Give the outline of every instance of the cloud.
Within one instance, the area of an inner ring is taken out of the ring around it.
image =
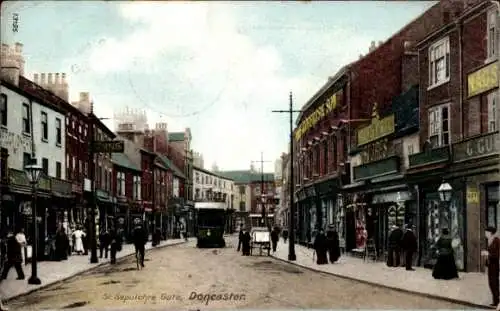
[[[266,157],[277,158],[287,145],[288,118],[284,115],[276,116],[271,113],[271,109],[286,109],[288,105],[288,92],[293,89],[295,97],[295,107],[301,107],[325,81],[327,77],[317,77],[315,68],[311,68],[311,74],[298,73],[292,74],[286,73],[283,56],[278,41],[271,44],[258,44],[248,35],[240,32],[234,12],[229,6],[216,3],[143,2],[123,4],[120,8],[121,16],[129,23],[135,25],[135,31],[123,37],[108,37],[92,50],[88,59],[88,65],[93,72],[99,75],[122,74],[139,74],[152,88],[142,84],[142,89],[146,91],[136,95],[139,102],[145,105],[158,107],[155,112],[150,111],[149,115],[159,119],[158,111],[166,113],[162,118],[168,122],[170,131],[181,130],[188,125],[193,129],[194,148],[203,153],[207,163],[217,162],[222,169],[248,168],[250,160],[259,159],[261,150],[267,153]],[[327,34],[321,34],[312,41],[317,42],[316,51],[333,51],[333,55],[319,55],[321,62],[315,64],[330,75],[345,61],[346,49],[355,46],[354,50],[359,49],[361,39],[353,39],[340,50]],[[175,104],[189,111],[206,110],[201,114],[190,119],[169,117],[168,113]],[[152,98],[154,93],[164,92],[163,96],[154,96],[163,100],[161,104]],[[130,98],[120,102],[109,98],[114,103],[131,103]],[[140,92],[141,86],[132,86],[136,93]],[[336,36],[348,35],[340,31]],[[265,168],[273,169],[272,163]],[[304,51],[297,50],[297,55]]]

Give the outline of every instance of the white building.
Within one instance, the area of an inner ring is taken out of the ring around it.
[[[65,113],[59,108],[42,99],[47,91],[22,76],[24,61],[19,59],[18,55],[22,52],[22,45],[16,44],[14,49],[2,44],[1,84],[0,123],[0,146],[8,155],[8,167],[12,169],[23,170],[32,156],[37,160],[37,164],[43,166],[47,176],[65,179]]]
[[[193,169],[193,201],[222,201],[227,203],[227,209],[234,208],[233,203],[234,196],[233,191],[235,192],[234,181],[232,180],[209,171],[195,166]]]

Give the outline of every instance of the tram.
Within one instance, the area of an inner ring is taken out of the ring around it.
[[[227,213],[226,208],[226,203],[222,202],[195,202],[196,218],[196,230],[197,246],[198,248],[213,247],[225,247],[224,233]]]

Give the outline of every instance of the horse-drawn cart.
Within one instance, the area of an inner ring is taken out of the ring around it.
[[[256,227],[251,229],[251,234],[250,251],[250,255],[254,254],[253,253],[253,249],[258,247],[259,251],[259,255],[262,256],[263,252],[263,250],[267,250],[267,254],[269,257],[270,253],[271,245],[270,234],[269,229],[266,227]]]

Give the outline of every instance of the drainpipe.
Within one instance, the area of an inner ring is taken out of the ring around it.
[[[458,47],[459,57],[459,91],[460,97],[459,101],[460,109],[460,140],[464,140],[464,112],[463,108],[464,104],[463,95],[463,50],[462,52],[463,44],[463,36],[462,31],[463,23],[461,20],[457,21],[456,25],[458,32],[458,41],[459,49]]]

